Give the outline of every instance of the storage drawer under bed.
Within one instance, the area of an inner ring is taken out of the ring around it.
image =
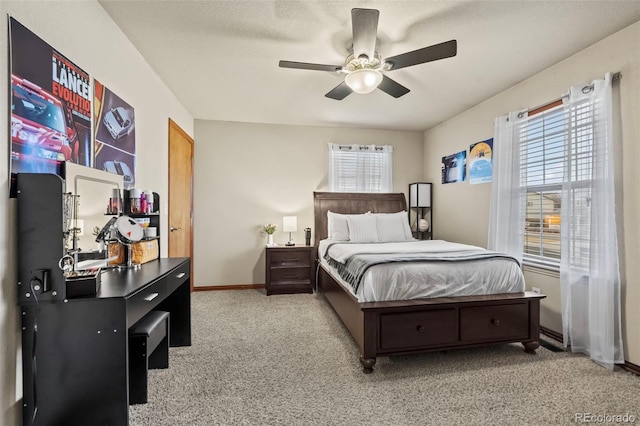
[[[464,307],[460,309],[460,328],[461,340],[465,342],[480,341],[486,341],[512,339],[526,339],[528,336],[528,314],[529,304],[526,302],[495,306]]]
[[[379,346],[381,350],[410,350],[426,346],[434,347],[455,344],[512,341],[529,338],[528,319],[529,302],[502,305],[455,307],[429,310],[420,312],[382,313],[379,318]]]
[[[410,348],[422,346],[454,343],[458,340],[457,321],[458,310],[454,308],[417,312],[411,312],[380,314],[380,346],[382,350]]]

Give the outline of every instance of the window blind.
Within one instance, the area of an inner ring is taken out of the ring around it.
[[[565,131],[564,114],[562,108],[556,108],[535,116],[522,123],[519,130],[521,185],[526,187],[526,212],[524,236],[524,261],[539,266],[550,266],[559,269],[560,251],[560,218],[562,179],[564,168],[564,149]]]
[[[392,192],[392,156],[393,150],[392,146],[360,145],[347,145],[329,144],[329,190],[335,192]]]
[[[591,194],[589,182],[592,178],[593,138],[592,102],[586,102],[568,110],[560,106],[536,115],[521,123],[518,132],[520,147],[520,185],[526,187],[526,215],[524,235],[524,261],[532,265],[559,269],[561,248],[561,215],[563,182],[569,180],[574,183],[571,193],[571,208],[579,217],[570,233],[571,243],[576,249],[573,254],[581,257],[580,262],[587,262],[589,253],[589,235],[590,223],[588,210]]]

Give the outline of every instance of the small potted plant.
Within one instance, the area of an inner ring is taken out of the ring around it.
[[[269,223],[263,226],[263,230],[267,235],[268,239],[267,240],[267,246],[275,246],[275,245],[273,241],[273,235],[277,229],[277,225],[275,224]]]

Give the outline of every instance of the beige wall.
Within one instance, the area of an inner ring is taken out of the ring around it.
[[[196,286],[205,286],[264,283],[265,273],[264,247],[267,237],[261,233],[262,225],[269,222],[278,224],[279,229],[274,235],[275,242],[281,244],[287,242],[288,234],[281,232],[283,215],[298,215],[298,232],[294,234],[294,241],[304,243],[304,228],[313,226],[313,191],[326,191],[328,184],[328,143],[392,144],[394,148],[394,191],[406,193],[410,182],[419,181],[422,175],[423,137],[422,132],[372,130],[345,128],[249,124],[195,120],[195,194],[194,281]]]
[[[128,102],[135,108],[138,162],[136,176],[139,185],[157,192],[166,201],[168,181],[166,165],[168,161],[167,138],[169,116],[189,134],[193,134],[193,118],[163,83],[97,2],[90,0],[80,2],[12,1],[2,0],[0,4],[0,55],[3,59],[0,76],[0,135],[8,135],[7,81],[8,33],[6,14],[11,15]],[[0,354],[0,425],[21,425],[21,406],[19,402],[22,392],[19,318],[17,308],[16,273],[15,200],[8,200],[8,147],[0,150],[0,239],[0,340],[3,348]],[[162,219],[165,228],[161,232],[166,236],[166,220]],[[163,240],[162,246],[165,256],[167,244]]]
[[[636,261],[640,256],[640,196],[636,185],[640,178],[640,170],[637,166],[640,156],[640,21],[600,42],[426,132],[425,137],[425,180],[434,182],[434,237],[484,246],[487,242],[490,195],[491,184],[471,185],[467,182],[443,185],[439,183],[441,157],[468,148],[470,143],[492,137],[494,118],[510,111],[538,106],[561,96],[572,85],[584,83],[603,77],[606,72],[622,72],[622,79],[614,92],[619,93],[621,116],[621,143],[618,147],[616,171],[621,188],[617,200],[618,216],[623,218],[618,237],[622,260],[623,298],[623,334],[627,361],[640,365],[640,290],[637,278],[640,274],[640,264]],[[541,324],[561,333],[559,279],[530,270],[525,275],[528,287],[539,287],[548,297],[543,302]]]

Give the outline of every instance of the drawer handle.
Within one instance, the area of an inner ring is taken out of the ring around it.
[[[180,272],[177,276],[176,274],[176,278],[178,278],[179,279],[184,277],[185,275],[185,274],[183,271],[181,274]]]
[[[500,325],[500,321],[499,320],[494,318],[495,319],[491,319],[491,323],[496,326],[499,326]]]
[[[425,331],[425,327],[421,325],[418,325],[416,328],[417,331],[421,333],[423,333]]]
[[[301,276],[298,274],[282,274],[283,278],[298,278]]]
[[[298,262],[299,260],[299,258],[283,258],[282,262]]]
[[[156,298],[159,294],[160,293],[152,293],[144,298],[144,300],[149,302]]]

